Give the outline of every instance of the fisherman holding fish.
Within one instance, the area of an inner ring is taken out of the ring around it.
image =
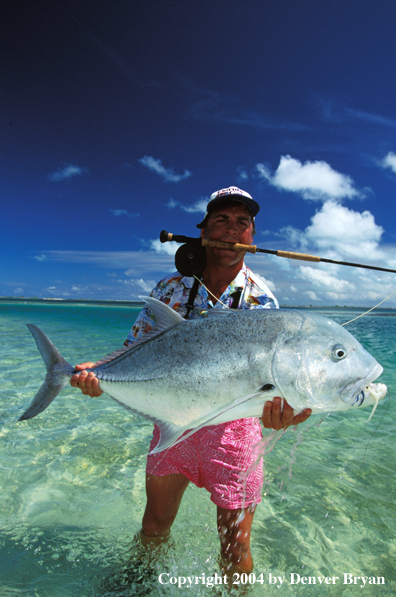
[[[217,505],[217,524],[221,546],[221,563],[224,571],[231,575],[235,572],[249,573],[253,567],[250,545],[250,534],[256,505],[260,502],[263,482],[262,462],[252,470],[243,481],[242,476],[255,461],[253,448],[262,439],[260,421],[254,417],[202,428],[180,443],[158,454],[149,454],[146,471],[147,504],[143,518],[140,537],[143,546],[158,545],[167,541],[184,493],[190,481],[199,487],[204,487],[211,493],[211,500]],[[207,246],[206,251],[206,265],[200,281],[177,272],[161,280],[150,295],[165,303],[189,320],[199,317],[209,309],[236,308],[240,309],[265,308],[278,308],[278,302],[263,281],[244,264],[245,251],[233,251]],[[261,206],[247,193],[234,186],[212,194],[204,220],[198,226],[202,238],[251,245],[255,228],[255,218]],[[281,408],[281,398],[276,397],[265,403],[261,421],[265,428],[280,429],[303,422],[310,416],[312,410],[306,409],[296,416],[286,400]],[[72,377],[70,385],[81,388],[82,393],[96,398],[102,394],[96,374],[83,370],[92,367],[94,363],[83,363],[75,368],[82,372]],[[139,315],[128,336],[126,344],[133,343],[155,326],[155,319],[147,305]],[[155,426],[150,451],[154,449],[159,440],[159,428]]]

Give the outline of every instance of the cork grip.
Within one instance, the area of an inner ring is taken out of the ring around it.
[[[306,261],[319,262],[321,261],[321,258],[319,257],[307,254],[297,253],[285,251],[278,250],[276,253],[277,256],[292,259],[302,260]]]
[[[233,243],[222,241],[218,241],[202,238],[201,242],[202,246],[206,246],[237,251],[244,251],[252,253],[256,253],[257,246],[253,245],[245,245],[237,243]]]

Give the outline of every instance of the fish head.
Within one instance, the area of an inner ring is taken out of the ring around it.
[[[383,371],[382,367],[347,330],[335,322],[322,316],[314,314],[307,314],[297,335],[287,338],[278,347],[274,355],[272,370],[274,380],[288,402],[297,412],[310,407],[314,413],[345,410],[376,403],[385,396],[387,389],[383,384],[372,383]]]

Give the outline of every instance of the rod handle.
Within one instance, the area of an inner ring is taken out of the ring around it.
[[[223,241],[219,241],[202,238],[201,242],[202,246],[206,246],[236,251],[244,251],[252,253],[256,253],[257,247],[254,245],[245,245],[238,243],[234,243]]]
[[[276,253],[277,256],[292,259],[308,261],[316,262],[320,262],[321,258],[319,257],[307,254],[291,252],[278,250]]]

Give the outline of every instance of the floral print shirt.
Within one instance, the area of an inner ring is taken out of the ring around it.
[[[278,302],[263,280],[255,274],[244,264],[236,277],[226,289],[214,305],[209,294],[203,285],[200,286],[196,295],[193,308],[188,315],[190,320],[204,315],[209,309],[231,307],[236,291],[240,291],[240,297],[238,305],[239,309],[264,308],[279,308]],[[178,271],[162,279],[152,291],[151,296],[165,303],[184,317],[187,312],[186,306],[195,278],[182,276]],[[127,338],[127,344],[132,343],[139,339],[155,325],[155,317],[146,305],[138,316]]]

